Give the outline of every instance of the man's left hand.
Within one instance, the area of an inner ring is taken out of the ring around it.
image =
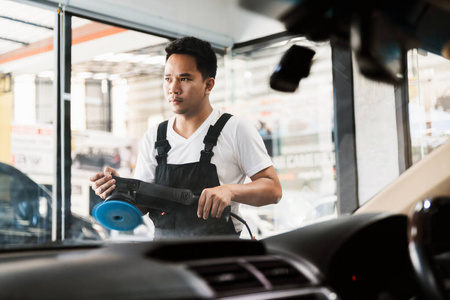
[[[224,210],[227,206],[229,206],[232,199],[232,193],[230,189],[226,185],[223,185],[211,188],[204,189],[199,199],[198,205],[198,209],[197,214],[199,218],[208,219],[209,216],[217,218],[221,217]]]

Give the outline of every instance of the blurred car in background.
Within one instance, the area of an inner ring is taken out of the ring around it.
[[[103,170],[104,166],[109,166],[113,168],[120,168],[121,162],[120,154],[118,149],[114,148],[113,149],[103,148],[87,147],[82,149],[76,153],[73,159],[73,166],[78,169]]]
[[[435,108],[438,110],[449,112],[450,110],[450,87],[446,89],[436,100]]]
[[[26,175],[17,169],[7,164],[0,163],[0,178],[2,183],[8,183],[0,185],[0,244],[7,245],[49,243],[52,241],[52,193],[48,187],[38,184]],[[108,234],[104,228],[98,225],[92,217],[83,216],[76,214],[72,214],[72,217],[66,229],[65,236],[66,240],[89,241],[101,241],[107,238]]]

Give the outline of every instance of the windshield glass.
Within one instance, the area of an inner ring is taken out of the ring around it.
[[[0,191],[0,248],[58,245],[84,245],[94,243],[154,240],[156,223],[170,214],[165,207],[154,217],[137,208],[147,182],[136,173],[146,135],[164,121],[174,117],[174,111],[165,94],[164,87],[167,81],[166,62],[166,48],[171,39],[70,15],[70,68],[69,93],[65,93],[63,102],[67,103],[67,115],[57,116],[62,111],[56,95],[58,68],[55,64],[55,32],[58,28],[57,11],[4,0],[3,6],[9,19],[0,19],[0,28],[8,28],[0,35],[7,37],[0,40]],[[231,206],[233,226],[243,239],[260,239],[314,223],[338,217],[345,210],[340,209],[346,199],[338,199],[339,183],[337,171],[335,129],[336,107],[334,101],[337,91],[333,81],[333,63],[338,63],[329,42],[312,43],[301,36],[268,37],[230,48],[213,47],[217,60],[217,74],[209,98],[213,108],[244,118],[258,135],[281,184],[282,196],[278,204]],[[398,120],[396,116],[395,91],[393,86],[371,82],[361,76],[354,64],[351,82],[354,94],[355,139],[344,143],[355,142],[357,157],[354,162],[358,172],[357,202],[352,209],[359,207],[404,172],[398,165]],[[441,57],[418,50],[408,52],[410,154],[412,164],[417,162],[448,139],[450,133],[448,72],[449,62]],[[284,53],[294,45],[311,48],[314,54],[310,72],[293,93],[275,91],[268,84]],[[112,168],[123,178],[142,180],[141,190],[126,183],[123,187],[121,198],[108,203],[94,192],[91,177],[103,172],[107,167]],[[114,224],[128,224],[130,219],[140,221],[134,226],[119,230],[112,229],[102,223],[108,216]],[[178,197],[179,201],[198,201],[195,194],[185,193]],[[244,176],[243,183],[251,182],[250,176]],[[149,151],[156,151],[152,145]]]

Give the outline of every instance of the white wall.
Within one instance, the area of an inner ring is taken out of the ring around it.
[[[391,85],[375,82],[365,78],[355,68],[354,75],[355,122],[356,134],[357,168],[358,174],[359,204],[362,205],[399,176],[398,147],[396,126],[395,100],[394,89]]]

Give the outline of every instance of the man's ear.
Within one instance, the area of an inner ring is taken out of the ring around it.
[[[205,94],[210,94],[210,93],[213,88],[215,84],[215,79],[212,77],[210,77],[206,79],[205,82],[206,87],[205,88]]]

